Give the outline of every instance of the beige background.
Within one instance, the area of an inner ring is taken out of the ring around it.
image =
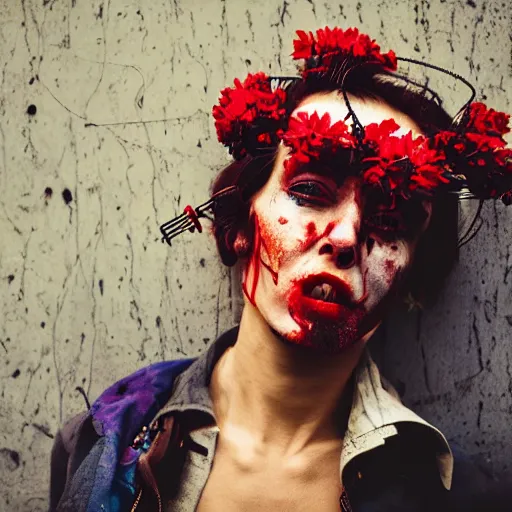
[[[201,0],[94,0],[1,0],[0,33],[0,356],[0,510],[46,510],[49,454],[55,433],[64,420],[85,407],[75,388],[82,385],[92,401],[111,382],[153,361],[202,353],[209,341],[234,323],[240,308],[236,281],[219,263],[209,236],[183,235],[171,249],[161,244],[157,226],[180,212],[187,203],[197,204],[207,199],[208,184],[228,156],[216,141],[210,110],[221,88],[250,71],[293,74],[292,40],[295,29],[314,29],[324,25],[358,26],[400,55],[426,59],[468,77],[480,89],[479,97],[498,109],[511,111],[511,4],[506,0],[364,2]],[[385,329],[375,349],[385,371],[413,407],[444,430],[489,470],[501,475],[511,471],[512,351],[512,208],[490,204],[485,207],[483,228],[477,238],[462,250],[460,262],[438,307],[422,314],[397,315]],[[431,75],[430,82],[442,90],[451,112],[463,103],[467,92],[447,77]]]

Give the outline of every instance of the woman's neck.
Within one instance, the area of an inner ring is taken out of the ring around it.
[[[338,354],[323,354],[282,340],[272,331],[257,309],[246,303],[242,316],[237,342],[221,357],[213,372],[210,387],[217,422],[221,432],[245,445],[249,444],[260,450],[270,449],[291,455],[299,452],[309,445],[321,441],[332,441],[338,437],[338,424],[341,419],[335,417],[348,382],[363,350],[364,342],[360,342]]]

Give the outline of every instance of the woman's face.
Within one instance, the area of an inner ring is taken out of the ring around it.
[[[381,321],[387,305],[395,294],[411,264],[417,240],[429,221],[430,203],[408,201],[392,210],[381,201],[363,191],[359,177],[344,177],[344,169],[317,170],[306,166],[292,175],[285,173],[283,164],[288,150],[281,144],[270,179],[252,200],[251,220],[254,224],[253,250],[245,265],[243,286],[245,297],[260,313],[273,330],[290,342],[331,352],[336,352],[362,339],[366,340]],[[394,117],[404,134],[413,129],[413,134],[419,134],[418,128],[411,119],[387,105],[376,101],[352,99],[351,104],[363,126]],[[344,102],[334,93],[326,95],[311,95],[295,111],[317,112],[320,116],[329,111],[332,123],[345,118],[348,112]]]

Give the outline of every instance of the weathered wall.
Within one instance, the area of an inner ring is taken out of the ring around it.
[[[46,509],[49,454],[53,438],[61,422],[85,406],[75,387],[83,386],[91,400],[116,379],[152,361],[200,353],[219,332],[233,324],[240,301],[229,273],[220,266],[208,236],[182,236],[171,249],[161,244],[157,225],[179,213],[186,203],[197,204],[207,198],[208,185],[218,167],[228,159],[216,140],[209,112],[221,88],[248,71],[292,73],[291,42],[295,29],[313,29],[326,24],[357,25],[378,39],[384,49],[394,48],[399,55],[424,58],[464,75],[484,91],[479,95],[497,108],[510,111],[510,5],[507,0],[421,1],[344,2],[340,4],[310,0],[186,0],[163,1],[1,0],[0,185],[0,467],[0,510],[34,511]],[[512,210],[490,205],[484,211],[484,226],[477,239],[462,251],[461,260],[438,307],[421,315],[396,316],[376,349],[387,374],[401,387],[406,400],[496,472],[508,470],[512,452],[509,419],[512,403],[510,331],[512,322]],[[443,76],[431,80],[444,88],[449,102],[460,104],[465,92]]]

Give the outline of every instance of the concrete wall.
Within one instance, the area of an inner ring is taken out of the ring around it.
[[[64,420],[85,407],[76,386],[82,386],[92,401],[112,381],[150,362],[200,353],[220,332],[234,323],[240,303],[236,282],[219,263],[208,235],[182,236],[171,249],[161,244],[157,225],[179,213],[187,203],[197,204],[208,198],[208,184],[228,156],[216,141],[210,110],[222,88],[249,71],[294,73],[291,42],[295,29],[313,29],[325,25],[358,26],[401,55],[426,59],[470,78],[481,91],[480,97],[499,109],[511,111],[510,81],[511,55],[509,1],[499,0],[375,2],[300,0],[279,1],[263,0],[94,0],[1,0],[0,204],[0,510],[36,511],[46,509],[49,454],[55,433]],[[406,400],[496,473],[509,471],[512,452],[509,422],[512,400],[510,333],[512,322],[512,209],[490,204],[484,210],[484,225],[477,239],[463,249],[460,262],[438,307],[421,315],[397,316],[388,326],[376,350],[387,374],[398,384]],[[433,76],[430,83],[441,87],[453,111],[467,92],[447,78]]]

